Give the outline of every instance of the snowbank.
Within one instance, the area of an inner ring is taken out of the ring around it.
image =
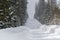
[[[0,30],[0,40],[28,40],[29,33],[29,29],[24,26],[20,26],[22,27],[10,28]]]

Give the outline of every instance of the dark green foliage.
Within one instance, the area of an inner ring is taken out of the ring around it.
[[[0,28],[13,27],[19,26],[24,24],[26,21],[26,16],[27,16],[26,12],[26,8],[27,4],[26,5],[27,1],[28,0],[0,0],[0,22],[1,20],[0,24],[1,22],[1,27]],[[4,24],[4,25],[3,26],[3,24]]]

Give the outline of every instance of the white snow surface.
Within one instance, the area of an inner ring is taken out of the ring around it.
[[[48,29],[46,30],[42,28],[43,29],[40,28],[36,29],[32,29],[25,26],[22,26],[14,28],[1,29],[0,32],[0,40],[51,40],[49,39],[55,40],[59,40],[60,38],[60,28],[53,29],[55,30],[53,31],[55,32],[51,33],[51,29],[57,27],[56,25],[53,25],[49,26],[51,25],[48,26],[44,25],[39,27],[50,27],[45,29]],[[49,29],[50,29],[50,30],[49,31]]]
[[[30,33],[29,29],[24,26],[20,26],[20,27],[13,28],[1,29],[0,32],[0,40],[28,40],[29,38],[29,31]]]

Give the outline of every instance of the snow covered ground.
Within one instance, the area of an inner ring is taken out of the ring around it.
[[[29,29],[26,28],[22,26],[22,27],[10,28],[5,29],[1,30],[0,31],[0,40],[28,40],[28,37]]]
[[[35,9],[35,4],[39,1],[37,0],[28,0],[28,4],[27,9],[29,17],[26,23],[25,22],[25,26],[22,26],[14,28],[1,29],[0,32],[0,40],[60,40],[60,25],[43,25],[37,21],[34,17]]]
[[[48,30],[50,29],[47,30],[44,30],[44,28],[42,32],[40,29],[41,28],[36,29],[32,29],[24,26],[20,26],[20,27],[13,28],[9,28],[0,30],[0,40],[60,40],[60,28],[55,29],[54,33],[52,33]],[[54,27],[54,28],[58,26],[53,25]],[[46,27],[45,25],[43,26],[40,27]],[[52,26],[49,27],[51,27],[50,30],[52,27]],[[50,26],[46,26],[48,27]],[[46,29],[47,29],[48,28],[46,28]]]

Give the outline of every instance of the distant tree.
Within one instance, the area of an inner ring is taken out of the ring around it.
[[[52,12],[56,6],[56,1],[54,0],[47,0],[49,2],[47,3],[46,4],[45,0],[39,0],[39,2],[37,6],[36,7],[36,11],[35,18],[39,20],[37,21],[40,21],[41,24],[50,24],[48,23],[52,21],[54,17],[54,13]]]

